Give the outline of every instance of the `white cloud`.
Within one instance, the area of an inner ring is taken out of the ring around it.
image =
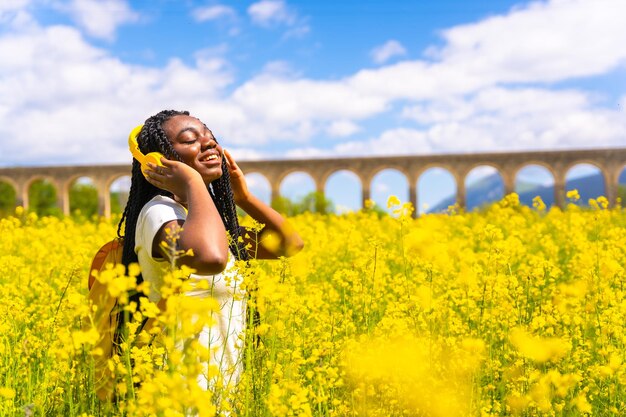
[[[552,81],[604,73],[624,64],[626,59],[626,44],[622,41],[626,36],[626,28],[623,18],[626,14],[626,2],[615,0],[554,0],[550,2],[534,2],[523,8],[516,9],[506,16],[497,16],[473,24],[458,26],[443,32],[445,43],[443,48],[431,51],[433,55],[465,72],[480,74],[495,81],[515,82]]]
[[[298,199],[315,190],[315,182],[309,174],[297,171],[289,174],[283,179],[280,185],[280,195],[292,199]]]
[[[373,190],[376,193],[388,193],[391,189],[388,184],[385,183],[381,181],[374,181]]]
[[[594,165],[590,164],[577,164],[569,169],[566,174],[566,181],[568,181],[598,173],[600,169]]]
[[[0,27],[5,30],[17,31],[24,30],[33,26],[35,22],[33,18],[28,11],[31,5],[31,0],[3,0],[0,4]]]
[[[282,0],[262,0],[249,6],[247,10],[250,17],[254,23],[264,27],[270,27],[277,24],[284,24],[291,25],[295,23],[297,17],[293,12],[288,9],[286,3]]]
[[[14,12],[25,9],[26,6],[30,4],[30,0],[3,0],[0,4],[0,17],[4,13]]]
[[[577,91],[553,91],[542,89],[518,89],[490,88],[468,97],[459,97],[454,100],[435,100],[422,105],[404,109],[403,114],[411,117],[425,125],[434,151],[450,152],[455,150],[466,151],[510,150],[564,148],[583,148],[597,146],[619,146],[626,133],[626,118],[621,117],[619,110],[596,108],[590,95]]]
[[[626,95],[624,95],[619,99],[619,103],[618,105],[621,111],[621,112],[626,114]]]
[[[124,176],[120,177],[112,182],[110,187],[110,191],[113,192],[126,192],[130,190],[131,184],[131,178],[128,174]]]
[[[296,38],[301,38],[310,33],[310,28],[306,23],[303,23],[296,25],[287,30],[283,36],[283,39]]]
[[[217,60],[197,60],[194,66],[188,66],[177,60],[172,60],[163,68],[158,69],[125,64],[102,50],[89,45],[75,29],[59,26],[39,28],[23,33],[0,37],[0,138],[12,138],[2,141],[3,153],[0,157],[0,165],[31,163],[35,161],[46,164],[73,163],[119,162],[129,160],[125,142],[129,129],[163,108],[199,108],[207,103],[217,103],[217,93],[231,82],[231,77]]]
[[[300,74],[293,68],[292,64],[287,61],[281,60],[274,60],[266,63],[262,69],[258,77],[260,79],[265,78],[269,80],[279,78],[289,79],[293,79],[300,78]]]
[[[303,79],[293,80],[277,77],[263,76],[249,80],[233,92],[230,102],[244,114],[250,115],[252,119],[238,127],[238,132],[233,136],[246,140],[253,140],[257,143],[264,143],[271,139],[288,139],[294,141],[306,141],[320,130],[319,122],[333,121],[344,119],[356,119],[380,112],[386,108],[386,101],[380,97],[364,95],[342,82],[321,82]],[[264,125],[259,129],[255,122],[260,122]]]
[[[626,44],[620,40],[626,38],[626,26],[620,17],[626,15],[626,2],[610,0],[558,0],[548,3],[534,3],[524,8],[516,9],[507,15],[490,18],[471,25],[458,26],[443,32],[444,46],[430,51],[431,61],[406,61],[376,69],[363,70],[348,79],[350,86],[362,92],[393,100],[400,99],[416,100],[465,94],[502,83],[521,82],[529,83],[538,82],[544,83],[602,74],[626,64]]]
[[[395,128],[383,132],[379,137],[363,141],[352,141],[339,144],[334,147],[333,154],[345,156],[362,156],[385,155],[422,154],[428,153],[432,150],[432,146],[429,142],[427,135],[423,132],[416,129],[400,128]]]
[[[131,9],[126,0],[72,0],[66,4],[61,4],[56,7],[69,14],[78,25],[85,30],[86,33],[94,37],[109,40],[114,38],[117,27],[125,23],[135,22],[139,19],[139,15]]]
[[[403,45],[399,42],[395,40],[389,40],[384,44],[373,49],[370,54],[374,62],[378,64],[381,64],[386,62],[393,57],[406,55],[406,50]]]
[[[288,6],[284,0],[262,0],[250,5],[247,10],[249,16],[254,24],[264,28],[271,28],[279,26],[285,26],[289,29],[283,35],[283,39],[294,38],[300,38],[309,33],[310,29],[309,25],[306,23],[306,19],[299,16],[292,8]]]
[[[197,60],[204,61],[208,60],[221,59],[229,50],[228,44],[222,43],[217,45],[201,49],[195,52],[193,55]]]
[[[513,89],[499,88],[487,88],[473,95],[449,97],[445,97],[426,101],[425,104],[419,104],[405,107],[402,111],[402,116],[416,121],[423,124],[429,124],[452,121],[461,122],[469,121],[479,115],[497,115],[501,117],[515,118],[533,114],[540,115],[556,110],[560,113],[567,112],[586,107],[591,105],[589,97],[582,92],[572,90],[558,91],[536,88]]]
[[[361,130],[361,128],[356,124],[348,120],[338,120],[330,123],[326,131],[330,136],[335,137],[346,137],[351,135]]]
[[[246,181],[249,188],[254,189],[263,189],[270,190],[271,186],[267,178],[261,174],[254,172],[250,174],[245,174]]]
[[[403,114],[420,122],[420,128],[391,128],[376,137],[361,141],[355,140],[336,144],[328,154],[343,156],[395,155],[419,154],[562,149],[566,148],[615,147],[623,146],[623,139],[626,135],[626,119],[620,109],[614,110],[594,107],[594,103],[590,96],[578,91],[553,91],[541,89],[517,89],[493,88],[465,97],[458,97],[454,99],[430,100],[420,105],[404,108]],[[299,154],[298,149],[292,150],[290,154]]]
[[[232,8],[227,6],[221,5],[214,5],[210,6],[195,8],[192,12],[192,17],[197,21],[201,22],[214,20],[221,19],[233,19],[236,15],[236,11]]]
[[[476,183],[483,179],[492,175],[498,173],[497,169],[491,166],[482,165],[484,166],[479,166],[474,168],[469,172],[465,178],[466,185],[471,185]]]
[[[525,166],[517,172],[516,177],[516,182],[529,183],[544,186],[549,186],[554,184],[554,178],[548,169],[540,165],[531,164]]]
[[[603,146],[622,146],[626,131],[626,95],[622,95],[620,107],[601,107],[591,94],[578,90],[551,90],[548,83],[577,76],[595,76],[624,64],[626,57],[626,27],[615,15],[626,15],[626,2],[612,2],[612,7],[598,7],[609,0],[557,0],[516,9],[508,14],[444,31],[445,46],[431,52],[433,58],[409,61],[361,71],[342,79],[325,81],[305,78],[283,61],[270,62],[259,75],[234,85],[236,68],[224,58],[226,47],[220,44],[197,52],[193,65],[174,59],[160,67],[131,65],[88,43],[77,29],[63,26],[39,27],[34,21],[22,26],[14,23],[27,18],[24,9],[14,8],[7,27],[18,28],[0,35],[0,136],[2,143],[1,165],[29,163],[121,162],[128,159],[125,142],[128,129],[162,108],[188,109],[211,126],[223,143],[240,148],[244,159],[270,156],[269,152],[260,151],[268,142],[284,141],[298,147],[279,156],[295,157],[457,152]],[[386,117],[394,109],[399,108],[399,120],[388,118],[388,128],[364,141],[347,140],[328,150],[314,147],[308,142],[318,135],[351,136],[370,118]],[[287,6],[284,2],[255,2],[257,17],[268,23],[298,26],[299,18],[277,18]],[[278,10],[261,12],[259,4],[275,3]],[[534,31],[545,37],[543,45]],[[514,87],[509,82],[524,82]],[[98,143],[97,155],[92,151]]]
[[[249,161],[264,160],[268,159],[272,156],[264,151],[260,151],[255,149],[239,147],[230,147],[227,142],[225,149],[227,149],[235,160],[236,162],[243,161]]]
[[[310,147],[304,148],[299,148],[287,151],[285,155],[287,158],[294,159],[302,159],[317,158],[328,157],[335,156],[326,150],[318,148]]]

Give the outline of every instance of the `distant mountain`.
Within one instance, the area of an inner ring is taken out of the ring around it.
[[[466,206],[468,211],[481,206],[498,200],[502,198],[504,194],[504,187],[503,182],[498,174],[494,173],[486,177],[471,185],[466,191]],[[601,173],[595,173],[590,175],[567,181],[566,186],[566,191],[570,190],[577,189],[581,198],[581,204],[587,204],[588,199],[597,197],[605,194],[604,180]],[[553,186],[544,186],[531,183],[518,183],[517,187],[521,204],[532,206],[532,200],[539,195],[548,208],[554,204],[554,190]],[[443,212],[456,201],[456,194],[445,198],[427,211],[429,213]]]

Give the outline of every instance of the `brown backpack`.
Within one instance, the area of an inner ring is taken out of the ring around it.
[[[90,309],[91,317],[84,326],[89,327],[95,327],[99,335],[98,341],[93,348],[92,353],[94,360],[94,388],[98,397],[103,401],[112,399],[115,382],[115,376],[108,366],[108,360],[112,357],[115,337],[119,319],[118,299],[109,295],[107,284],[100,282],[95,276],[94,271],[100,272],[105,270],[109,264],[114,266],[122,263],[123,245],[123,239],[118,238],[104,244],[98,251],[91,262],[88,283],[89,292],[87,298],[95,308]],[[151,318],[144,323],[143,330],[148,330],[155,324],[155,319]],[[165,299],[161,299],[157,305],[161,311],[165,310]]]

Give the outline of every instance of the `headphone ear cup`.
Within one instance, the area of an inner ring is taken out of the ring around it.
[[[157,166],[163,166],[163,163],[161,162],[161,158],[164,158],[164,155],[158,152],[152,152],[147,154],[146,154],[144,158],[144,162],[141,165],[141,170],[145,178],[146,177],[147,177],[146,171],[149,169],[147,163],[151,163]]]

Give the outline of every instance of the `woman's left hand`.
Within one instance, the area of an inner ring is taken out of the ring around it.
[[[231,185],[233,192],[234,199],[236,204],[239,205],[248,201],[250,195],[245,178],[244,174],[238,166],[234,160],[231,154],[225,149],[223,151],[225,156],[229,171]]]

